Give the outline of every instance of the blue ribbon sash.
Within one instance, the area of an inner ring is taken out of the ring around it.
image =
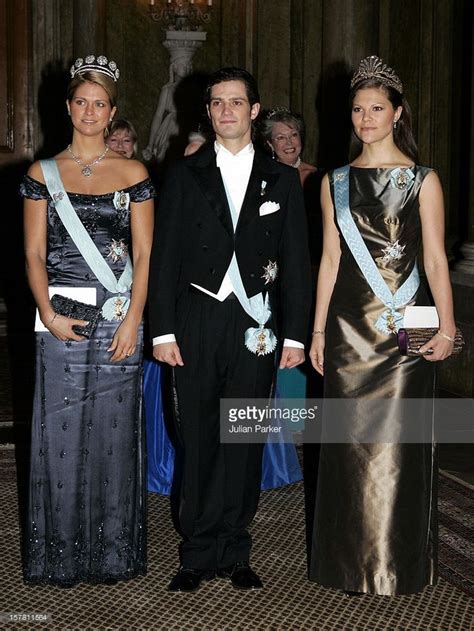
[[[127,312],[130,299],[122,294],[130,291],[133,278],[133,268],[129,255],[124,270],[119,279],[117,279],[77,215],[64,188],[56,161],[52,159],[40,161],[47,188],[54,202],[57,213],[79,251],[98,280],[109,292],[117,295],[107,300],[102,307],[102,316],[108,320],[122,320]]]
[[[402,323],[403,316],[398,310],[408,304],[414,297],[420,285],[420,279],[416,261],[409,276],[397,291],[393,294],[384,280],[359,231],[350,210],[349,195],[349,178],[350,166],[347,165],[334,170],[333,176],[336,216],[343,236],[356,262],[376,297],[385,305],[386,309],[379,317],[375,323],[375,327],[381,332],[387,334],[396,334]]]
[[[248,299],[243,283],[237,261],[236,256],[234,251],[228,272],[235,293],[242,307],[248,315],[258,323],[259,327],[251,327],[246,330],[244,339],[246,348],[258,356],[262,356],[271,353],[276,348],[277,342],[276,336],[271,329],[265,328],[265,323],[271,318],[271,309],[269,303],[268,292],[264,300],[263,292]],[[238,215],[224,182],[224,186],[232,219],[234,231],[237,225]]]

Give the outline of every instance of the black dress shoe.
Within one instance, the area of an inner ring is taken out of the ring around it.
[[[178,572],[171,581],[168,587],[168,592],[194,592],[199,588],[202,581],[208,581],[215,578],[215,572],[210,570],[197,569],[181,567]]]
[[[364,594],[361,592],[345,590],[343,592],[346,597],[351,598],[356,597],[360,597]]]
[[[56,586],[62,589],[71,589],[75,587],[76,587],[77,583],[67,582],[63,582],[65,583],[57,583]]]
[[[103,581],[104,586],[105,585],[110,586],[114,586],[118,584],[118,579],[110,578],[108,578]]]
[[[221,578],[231,579],[230,580],[234,588],[242,590],[255,590],[264,588],[262,582],[256,573],[253,571],[248,562],[244,561],[239,561],[234,564],[217,570],[217,576]]]

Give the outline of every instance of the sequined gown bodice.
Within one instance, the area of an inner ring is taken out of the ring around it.
[[[100,195],[91,195],[68,192],[69,199],[83,225],[117,278],[123,271],[129,250],[131,254],[130,218],[130,202],[141,202],[149,198],[153,191],[150,179],[122,190]],[[99,293],[97,304],[101,304],[100,296],[107,293],[86,263],[64,226],[44,185],[26,176],[22,189],[32,199],[48,199],[48,233],[47,268],[49,285],[96,287]]]
[[[330,416],[331,403],[327,404],[323,420],[323,429],[339,421],[343,430],[338,444],[323,443],[321,447],[310,577],[323,585],[350,591],[384,594],[414,593],[436,579],[436,525],[434,469],[434,450],[431,442],[432,400],[434,388],[434,366],[422,358],[400,356],[396,334],[378,331],[376,323],[386,307],[374,294],[344,238],[335,213],[335,223],[340,232],[341,259],[327,317],[324,369],[324,396],[331,400],[351,399],[350,406],[344,406],[344,419]],[[421,223],[419,211],[419,193],[429,168],[416,166],[408,171],[409,179],[407,186],[397,186],[396,169],[349,169],[349,196],[350,212],[370,254],[393,295],[409,276],[417,260],[421,243]],[[414,400],[428,422],[419,424],[421,441],[396,442],[407,422],[405,400]],[[394,442],[378,443],[354,442],[354,436],[361,435],[367,427],[393,431]],[[387,400],[382,413],[372,418],[364,404],[369,399]],[[422,283],[409,304],[429,305],[425,288]],[[331,192],[334,201],[334,173],[329,173]]]
[[[80,582],[98,583],[111,579],[128,579],[146,572],[145,446],[142,412],[142,326],[139,330],[136,352],[124,361],[111,364],[108,350],[119,322],[103,320],[89,340],[61,342],[48,332],[36,332],[36,371],[27,518],[25,528],[24,579],[29,583],[73,584]],[[130,249],[130,202],[140,203],[154,196],[151,181],[147,180],[123,190],[103,195],[68,194],[75,211],[117,278],[121,275]],[[54,204],[44,185],[26,176],[21,188],[22,195],[34,200],[47,199],[47,269],[49,286],[96,287],[98,304],[102,305],[111,295],[99,282],[82,257],[57,215]]]

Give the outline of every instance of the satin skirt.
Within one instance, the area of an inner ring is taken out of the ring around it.
[[[162,367],[157,361],[144,360],[144,395],[146,422],[148,458],[147,479],[148,490],[165,495],[171,495],[174,478],[176,451],[172,441],[164,418],[161,387],[161,375]],[[262,474],[262,490],[280,487],[301,480],[302,474],[295,446],[292,442],[272,442],[266,444],[263,451]]]
[[[333,302],[328,315],[325,367],[325,400],[329,402],[323,406],[323,442],[321,446],[310,571],[310,579],[326,586],[343,590],[386,595],[415,593],[436,582],[437,560],[436,483],[437,470],[433,434],[434,365],[421,358],[401,357],[394,335],[389,336],[364,327],[364,318],[357,320],[345,314],[341,301],[336,307]],[[345,444],[324,443],[324,433],[333,430],[337,423]],[[331,400],[344,399],[344,418],[338,418]],[[371,399],[384,404],[367,411],[366,402]]]
[[[142,333],[140,329],[136,353],[125,360],[112,365],[108,351],[117,323],[102,321],[90,340],[61,342],[47,332],[36,334],[36,377],[33,414],[28,509],[25,537],[24,578],[29,583],[71,583],[86,582],[99,583],[109,579],[128,579],[146,572],[146,500],[145,483],[146,453],[142,411]]]

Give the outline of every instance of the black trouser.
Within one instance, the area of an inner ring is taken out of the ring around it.
[[[178,429],[184,445],[184,457],[179,516],[184,541],[181,547],[181,562],[186,567],[206,569],[222,568],[241,560],[248,560],[251,547],[251,537],[247,530],[257,510],[261,483],[262,444],[221,444],[220,439],[220,398],[260,398],[269,396],[274,369],[274,353],[259,357],[244,347],[244,333],[247,327],[257,325],[243,310],[234,295],[221,303],[197,290],[184,295],[178,303],[178,317],[177,338],[185,367],[175,367],[178,415]]]

